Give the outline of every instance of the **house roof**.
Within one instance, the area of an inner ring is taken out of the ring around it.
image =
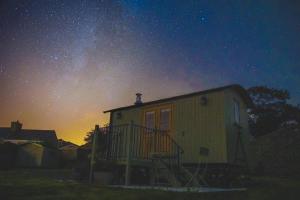
[[[79,149],[83,149],[88,150],[92,149],[92,144],[93,143],[89,142],[84,144],[80,146],[79,145]]]
[[[79,148],[79,146],[74,144],[68,144],[70,145],[66,145],[58,148],[61,150],[64,150],[77,149]]]
[[[68,147],[72,146],[75,147],[79,147],[79,146],[71,142],[63,140],[64,139],[59,139],[58,142],[58,148]]]
[[[48,143],[55,147],[57,146],[57,138],[56,134],[54,130],[38,130],[26,129],[22,129],[16,132],[12,132],[10,127],[0,127],[0,137],[1,139],[12,140],[30,140],[47,142]]]
[[[232,89],[238,93],[242,98],[244,100],[248,107],[252,107],[253,105],[252,101],[247,93],[247,91],[241,86],[237,84],[232,84],[234,85],[230,85],[216,88],[200,91],[186,94],[172,97],[162,99],[146,102],[141,104],[133,105],[122,107],[112,109],[104,111],[104,113],[127,109],[140,107],[153,104],[162,103],[175,100],[181,99],[198,95],[202,95],[215,92],[222,91],[228,89]]]

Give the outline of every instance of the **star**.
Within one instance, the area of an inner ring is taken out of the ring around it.
[[[296,52],[300,52],[299,31],[300,16],[296,11],[297,5],[294,1],[284,8],[275,3],[265,4],[255,0],[252,4],[241,3],[231,6],[215,1],[201,1],[158,4],[153,1],[101,1],[97,0],[81,1],[74,0],[54,1],[33,0],[26,2],[3,0],[3,12],[0,12],[0,119],[0,125],[10,123],[9,117],[21,112],[28,113],[23,115],[24,124],[33,122],[38,125],[53,126],[48,128],[56,129],[58,136],[81,143],[86,131],[90,129],[93,123],[106,124],[110,118],[98,111],[110,108],[132,104],[132,95],[141,90],[149,100],[161,98],[233,83],[240,84],[245,87],[262,84],[274,87],[287,87],[296,102],[300,101],[299,85],[300,59]],[[67,135],[71,127],[79,133],[75,135]],[[84,120],[79,116],[89,116]]]

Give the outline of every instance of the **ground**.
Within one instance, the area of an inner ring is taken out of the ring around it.
[[[150,200],[159,200],[161,199],[166,200],[170,199],[175,200],[181,200],[186,199],[191,200],[195,199],[212,200],[225,200],[223,199],[236,200],[293,200],[300,199],[300,180],[295,180],[284,178],[269,178],[265,177],[261,178],[253,178],[254,185],[249,187],[247,191],[239,192],[205,193],[187,193],[167,192],[152,190],[130,190],[105,187],[104,186],[90,185],[86,183],[77,183],[66,179],[71,176],[69,171],[43,170],[14,170],[12,171],[0,171],[0,200],[11,200],[20,199],[24,200],[28,199],[33,200],[41,199],[46,200],[65,200],[69,199],[76,200],[95,200],[116,200],[120,199],[124,200],[128,199],[133,200],[137,199]]]

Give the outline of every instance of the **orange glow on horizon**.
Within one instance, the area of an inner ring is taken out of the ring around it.
[[[198,80],[200,75],[195,73],[187,79],[183,72],[180,71],[172,72],[180,75],[171,77],[165,76],[154,70],[149,72],[142,70],[124,71],[112,68],[108,68],[105,72],[100,68],[95,68],[93,73],[86,69],[82,71],[76,71],[68,74],[62,78],[58,78],[55,74],[41,74],[38,76],[32,76],[32,65],[26,65],[22,71],[15,75],[31,78],[32,84],[25,85],[17,84],[10,87],[4,87],[5,91],[3,93],[7,94],[0,104],[1,115],[0,116],[0,126],[5,127],[9,127],[11,121],[19,120],[23,125],[23,129],[46,129],[55,130],[58,138],[78,144],[83,144],[86,133],[93,129],[96,123],[102,126],[109,122],[109,113],[103,115],[102,111],[133,104],[135,100],[135,94],[139,92],[143,93],[142,101],[144,102],[177,95],[192,92],[193,88],[188,80]],[[199,89],[205,84],[199,83]],[[49,80],[46,85],[45,80]],[[174,77],[181,77],[179,79]]]
[[[6,123],[0,124],[1,127],[9,127],[11,121],[19,120],[23,125],[22,129],[27,129],[48,130],[55,130],[58,139],[62,139],[76,144],[81,145],[85,143],[84,138],[88,132],[92,130],[96,124],[100,125],[100,126],[108,123],[109,119],[109,114],[105,114],[107,115],[102,115],[101,117],[93,118],[95,119],[90,118],[81,122],[72,124],[72,125],[66,127],[62,125],[63,126],[57,126],[55,127],[50,125],[51,123],[43,125],[43,126],[39,125],[39,126],[34,123],[33,122],[30,118],[21,118],[13,119],[9,121],[6,120]],[[1,121],[3,121],[2,118]]]

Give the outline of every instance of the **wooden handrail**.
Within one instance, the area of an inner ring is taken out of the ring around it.
[[[133,154],[131,159],[143,159],[150,160],[151,158],[150,152],[154,150],[154,152],[169,152],[171,156],[169,157],[176,159],[179,164],[180,156],[184,151],[180,145],[165,131],[157,129],[150,128],[143,126],[135,124],[121,124],[119,125],[109,125],[105,127],[102,127],[100,131],[103,135],[105,139],[105,144],[104,152],[100,155],[106,155],[104,159],[115,160],[122,160],[126,159],[127,151],[126,147],[127,141],[126,139],[128,134],[132,134],[131,140],[131,150]],[[149,142],[150,144],[152,147],[149,146]],[[150,140],[149,136],[152,138]]]

